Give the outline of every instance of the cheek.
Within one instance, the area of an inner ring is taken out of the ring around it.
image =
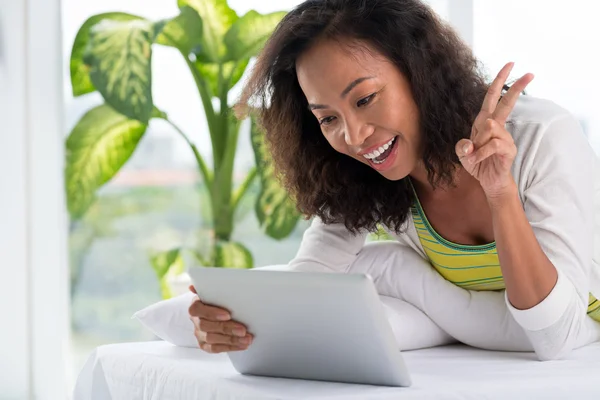
[[[332,129],[323,129],[321,132],[327,141],[333,149],[340,153],[348,154],[348,150],[347,145],[344,138],[342,134]]]

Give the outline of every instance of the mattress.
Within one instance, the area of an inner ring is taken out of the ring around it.
[[[196,349],[177,347],[161,341],[100,346],[92,353],[78,376],[74,393],[73,400],[201,399],[247,400],[252,399],[401,399],[433,399],[437,400],[450,399],[600,399],[600,342],[575,351],[566,360],[540,362],[530,353],[511,353],[484,351],[458,345],[446,346],[403,353],[414,383],[409,389],[250,376],[241,375],[233,368],[226,354],[210,355]]]

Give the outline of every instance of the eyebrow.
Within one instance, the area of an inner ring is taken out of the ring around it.
[[[353,90],[355,87],[364,81],[371,79],[375,79],[374,78],[373,76],[369,76],[365,77],[362,77],[355,80],[350,83],[342,92],[340,96],[342,99],[347,96],[349,92]],[[309,110],[322,109],[330,108],[326,105],[318,104],[309,104],[308,106]]]

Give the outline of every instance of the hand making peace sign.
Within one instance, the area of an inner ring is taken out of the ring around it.
[[[502,195],[505,190],[509,188],[513,180],[510,169],[517,152],[512,136],[505,128],[505,123],[515,104],[520,94],[533,79],[533,74],[526,74],[514,83],[505,95],[501,97],[503,87],[515,63],[508,63],[502,69],[492,83],[484,99],[481,110],[475,120],[472,129],[470,139],[462,139],[456,145],[455,150],[464,168],[474,177],[478,180],[488,198]]]

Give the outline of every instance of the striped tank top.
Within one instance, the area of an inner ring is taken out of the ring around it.
[[[415,201],[411,211],[415,227],[422,246],[431,264],[445,279],[454,284],[465,289],[478,291],[491,290],[503,290],[505,287],[501,270],[495,242],[483,245],[462,245],[451,242],[445,239],[435,231],[428,221],[421,205],[415,192]],[[596,299],[590,293],[587,314],[595,320],[600,322],[600,301]]]

